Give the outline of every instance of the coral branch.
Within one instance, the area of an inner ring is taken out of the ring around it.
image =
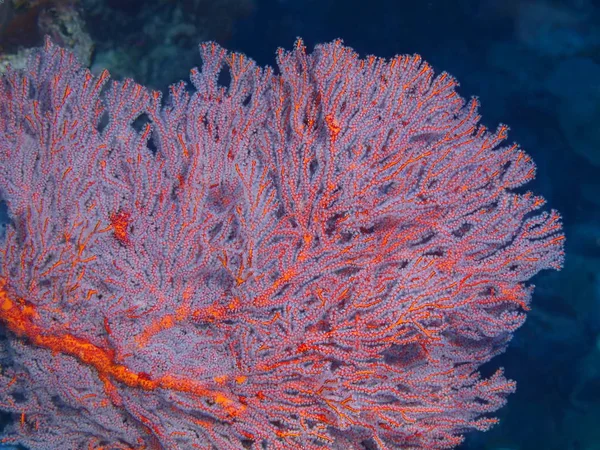
[[[387,61],[370,55],[363,59],[339,41],[318,46],[309,54],[300,40],[292,51],[278,50],[278,74],[213,43],[201,44],[202,67],[191,71],[192,93],[182,83],[171,86],[168,99],[129,80],[109,83],[107,71],[96,77],[78,65],[73,56],[48,41],[23,71],[10,70],[0,79],[0,191],[12,218],[0,248],[0,319],[6,335],[0,342],[0,408],[15,415],[2,440],[32,448],[176,449],[320,449],[363,448],[442,449],[457,446],[469,430],[486,430],[497,421],[490,416],[516,387],[499,372],[484,380],[476,370],[503,350],[529,310],[532,288],[526,282],[541,269],[562,267],[563,245],[560,218],[556,211],[540,211],[545,200],[518,188],[533,178],[536,166],[517,145],[503,145],[508,129],[502,125],[493,134],[478,124],[477,101],[464,102],[455,91],[456,81],[445,72],[437,76],[419,56],[399,56]]]

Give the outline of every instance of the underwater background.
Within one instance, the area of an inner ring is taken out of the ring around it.
[[[27,59],[28,49],[39,46],[47,33],[59,44],[71,48],[96,74],[106,67],[114,79],[129,77],[146,86],[165,91],[170,84],[189,77],[189,69],[199,64],[198,43],[213,39],[229,50],[245,53],[260,65],[274,65],[277,47],[292,48],[297,37],[302,37],[309,50],[318,43],[340,38],[362,56],[370,54],[388,58],[398,54],[419,53],[438,73],[445,70],[460,81],[459,93],[465,98],[480,97],[482,123],[494,131],[500,122],[510,126],[509,138],[531,155],[537,166],[537,178],[526,187],[546,198],[550,206],[561,211],[567,238],[565,268],[560,272],[544,272],[533,279],[536,289],[527,322],[516,333],[506,353],[492,360],[482,371],[488,374],[503,365],[507,378],[518,381],[517,391],[497,414],[502,421],[489,432],[469,434],[461,449],[502,450],[600,450],[600,237],[600,0],[449,0],[421,1],[383,0],[206,0],[186,1],[136,0],[22,1],[0,0],[0,68],[9,63],[17,67]],[[0,223],[8,221],[5,205],[0,205]]]

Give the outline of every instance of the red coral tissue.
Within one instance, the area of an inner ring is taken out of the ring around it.
[[[439,449],[455,447],[469,429],[485,430],[496,421],[492,416],[516,386],[499,371],[488,379],[479,376],[478,367],[503,351],[528,311],[532,288],[526,281],[543,268],[561,268],[563,237],[558,213],[540,210],[545,200],[519,188],[534,177],[534,163],[517,145],[505,145],[506,126],[491,132],[478,124],[477,101],[465,102],[456,92],[456,81],[445,72],[437,76],[419,56],[399,56],[387,61],[370,55],[363,59],[339,41],[318,46],[309,54],[300,40],[292,51],[278,50],[278,72],[258,66],[243,54],[227,52],[214,43],[201,44],[202,68],[191,70],[192,89],[174,84],[167,100],[130,80],[109,83],[106,70],[97,77],[79,66],[72,55],[47,41],[23,71],[10,70],[0,78],[0,192],[12,219],[0,248],[0,408],[14,417],[1,441],[38,449]]]

